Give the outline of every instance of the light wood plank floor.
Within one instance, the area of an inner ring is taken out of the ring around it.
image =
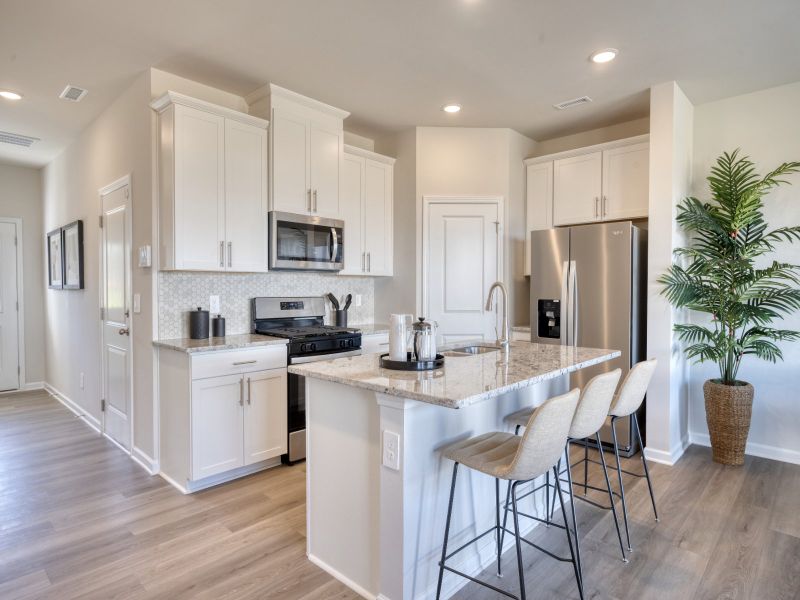
[[[149,477],[140,467],[45,393],[31,392],[0,397],[0,598],[115,599],[166,598],[352,599],[358,597],[305,559],[304,466],[281,467],[186,497],[157,477]],[[751,458],[741,470],[712,464],[708,449],[693,447],[675,468],[653,467],[661,523],[653,523],[645,482],[636,480],[627,488],[632,512],[634,553],[628,566],[619,561],[611,516],[582,502],[577,504],[588,598],[645,599],[723,598],[800,599],[800,467]],[[526,549],[525,566],[530,598],[578,598],[570,567]],[[567,547],[561,530],[538,528],[532,537],[563,554]],[[515,555],[509,551],[503,558],[506,575],[500,582],[513,590],[516,579]],[[498,597],[471,583],[457,597],[472,600]],[[483,576],[495,580],[491,570]]]

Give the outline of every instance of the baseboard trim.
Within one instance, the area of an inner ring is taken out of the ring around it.
[[[45,384],[41,380],[36,382],[27,382],[21,386],[20,391],[29,391],[40,390],[45,389]]]
[[[154,475],[158,474],[159,468],[158,462],[140,449],[134,446],[131,452],[131,458],[146,470],[150,475]]]
[[[198,480],[192,481],[187,481],[185,485],[180,484],[174,479],[159,469],[158,474],[168,482],[179,490],[184,494],[189,494],[234,480],[249,475],[282,465],[280,457],[275,457],[266,460]]]
[[[43,386],[46,391],[73,413],[81,419],[90,427],[101,434],[101,425],[98,419],[90,414],[86,413],[84,409],[49,383],[44,382]]]
[[[376,595],[369,592],[365,589],[322,560],[312,554],[307,554],[308,560],[356,593],[368,600],[390,600],[381,594]]]
[[[646,447],[644,451],[645,457],[650,461],[669,466],[675,465],[685,452],[691,443],[688,435],[684,435],[679,444],[675,446],[669,451],[664,451],[650,447]]]
[[[800,451],[790,450],[774,446],[763,444],[747,442],[744,454],[793,464],[800,464]],[[707,447],[711,447],[710,436],[706,433],[694,432],[690,432],[689,437],[691,443]]]

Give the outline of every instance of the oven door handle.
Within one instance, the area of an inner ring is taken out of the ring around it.
[[[339,244],[338,240],[338,236],[336,228],[331,227],[332,239],[332,246],[330,260],[331,262],[335,262],[337,257]]]
[[[334,352],[322,355],[290,357],[289,362],[290,365],[295,364],[302,364],[316,362],[326,360],[330,360],[347,357],[358,356],[362,354],[361,349],[345,352]]]

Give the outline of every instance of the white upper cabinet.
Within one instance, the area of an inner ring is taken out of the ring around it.
[[[150,105],[159,112],[159,194],[160,268],[167,270],[234,271],[256,272],[267,270],[267,121],[246,114],[173,92],[168,92]]]
[[[393,169],[394,159],[348,145],[343,159],[342,180],[340,189],[341,215],[345,222],[345,250],[343,275],[358,275],[391,276],[393,272]]]
[[[591,152],[591,153],[560,159],[554,160],[553,207],[553,225],[561,225],[585,223],[600,220],[600,202],[602,194],[602,152]]]
[[[632,145],[609,149],[603,152],[603,188],[601,210],[603,219],[608,220],[628,219],[646,217],[648,213],[649,189],[649,143],[641,143]]]
[[[343,154],[343,121],[349,113],[274,85],[269,85],[261,98],[251,98],[251,110],[256,113],[269,115],[271,121],[270,134],[270,210],[337,218],[341,217],[339,196],[340,190]]]
[[[526,218],[525,275],[530,275],[530,235],[531,231],[548,229],[553,226],[553,161],[547,161],[542,163],[528,164],[526,170]]]

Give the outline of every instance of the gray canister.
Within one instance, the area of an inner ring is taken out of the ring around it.
[[[212,337],[225,337],[225,318],[220,315],[219,315],[211,320],[212,328]]]
[[[191,339],[205,339],[209,338],[209,311],[205,310],[198,306],[197,310],[194,310],[189,313],[190,318],[189,329]]]

